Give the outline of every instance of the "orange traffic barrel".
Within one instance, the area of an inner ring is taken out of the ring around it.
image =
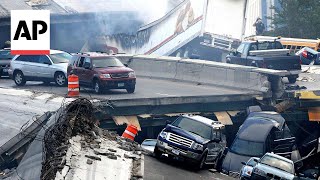
[[[73,74],[72,74],[68,76],[68,97],[79,97],[80,93],[79,92],[79,80],[78,76],[77,76]]]
[[[122,137],[127,138],[133,140],[134,140],[135,137],[138,131],[137,127],[133,125],[128,125],[125,131],[123,132]]]

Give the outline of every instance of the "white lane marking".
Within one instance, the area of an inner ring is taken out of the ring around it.
[[[178,95],[173,95],[160,93],[156,93],[157,95],[168,96],[176,96]]]

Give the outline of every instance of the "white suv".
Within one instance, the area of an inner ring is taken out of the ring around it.
[[[42,81],[46,83],[49,83],[53,81],[59,86],[65,86],[67,83],[67,69],[68,63],[72,56],[68,53],[61,51],[55,50],[51,50],[49,55],[19,55],[15,56],[11,62],[10,68],[8,72],[10,77],[13,79],[17,86],[21,86],[25,85],[26,81]]]

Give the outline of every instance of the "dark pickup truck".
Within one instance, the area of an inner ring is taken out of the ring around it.
[[[293,56],[289,55],[289,50],[283,48],[282,44],[278,41],[246,41],[242,42],[235,52],[233,52],[226,56],[226,63],[237,64],[247,66],[251,66],[255,67],[272,69],[277,70],[287,70],[291,74],[287,76],[290,83],[295,83],[301,71],[301,61],[299,56]]]

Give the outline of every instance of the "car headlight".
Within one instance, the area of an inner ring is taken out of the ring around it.
[[[102,74],[101,73],[100,78],[111,78],[110,74]]]
[[[161,138],[166,139],[168,133],[163,131],[161,131],[161,133],[159,135]]]
[[[203,145],[200,144],[195,142],[192,147],[192,149],[197,150],[203,151]]]
[[[128,77],[131,78],[135,78],[136,77],[134,72],[129,72]]]
[[[263,171],[259,169],[255,168],[254,168],[253,172],[256,174],[264,176],[267,174]]]

